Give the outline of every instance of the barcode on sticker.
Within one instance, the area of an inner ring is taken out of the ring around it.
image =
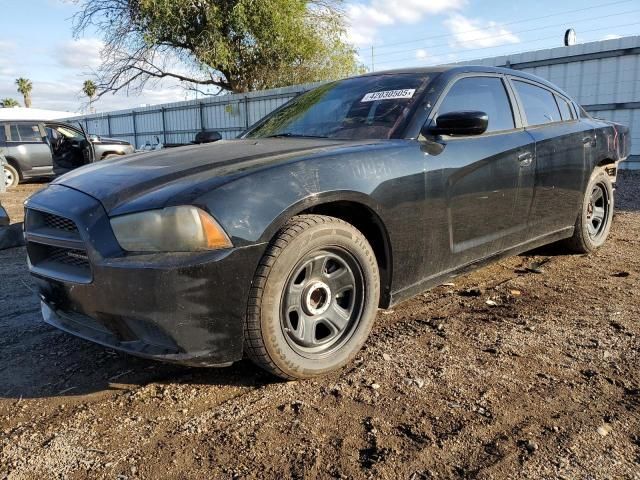
[[[382,100],[397,99],[412,98],[415,92],[415,89],[402,89],[398,90],[391,90],[374,92],[368,93],[362,98],[361,102],[369,102]]]

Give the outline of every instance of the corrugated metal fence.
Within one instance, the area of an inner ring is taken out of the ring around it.
[[[523,71],[545,78],[566,91],[593,116],[628,125],[632,134],[632,147],[630,160],[622,164],[623,168],[640,169],[640,36],[631,36],[622,38],[521,53],[513,55],[494,57],[463,63],[507,67]]]
[[[529,72],[547,79],[568,92],[594,116],[623,123],[630,127],[632,134],[632,157],[622,168],[640,168],[640,35],[622,38],[476,60],[463,63],[508,67]],[[157,135],[164,143],[188,143],[199,130],[219,130],[224,138],[232,138],[273,110],[298,94],[319,84],[310,84],[245,94],[226,95],[195,100],[80,117],[69,120],[83,122],[90,133],[124,139],[138,146],[148,141],[153,143]]]
[[[319,84],[309,84],[244,94],[231,94],[187,101],[84,116],[67,119],[71,123],[80,121],[89,133],[126,140],[137,147],[149,142],[154,144],[157,136],[164,143],[188,143],[194,139],[196,133],[203,130],[215,130],[220,132],[224,138],[233,138],[269,113],[300,93],[308,90]]]

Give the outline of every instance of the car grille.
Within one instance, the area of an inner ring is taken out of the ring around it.
[[[72,220],[56,215],[49,213],[43,212],[39,212],[42,218],[43,223],[49,228],[71,232],[79,232],[75,224]]]
[[[84,268],[89,268],[89,261],[86,252],[80,250],[66,249],[68,248],[50,247],[45,245],[43,247],[49,250],[46,255],[47,260],[52,262]]]
[[[84,243],[81,238],[79,229],[73,220],[59,215],[32,209],[26,211],[25,234],[27,242],[27,251],[32,270],[36,273],[49,277],[72,282],[87,283],[91,281],[91,267],[89,259]]]

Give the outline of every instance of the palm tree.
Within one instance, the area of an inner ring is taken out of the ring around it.
[[[30,108],[31,106],[31,100],[32,82],[28,79],[20,77],[22,78],[17,78],[15,82],[17,87],[17,91],[23,95],[25,107]]]
[[[5,98],[0,101],[0,103],[3,108],[7,108],[18,107],[20,106],[19,102],[12,98]]]
[[[83,86],[83,92],[89,99],[89,112],[92,113],[92,102],[97,90],[97,88],[95,84],[92,80],[85,80]]]

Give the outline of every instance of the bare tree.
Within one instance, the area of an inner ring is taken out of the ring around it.
[[[150,3],[139,0],[81,0],[81,10],[74,18],[74,32],[79,37],[88,27],[102,32],[106,48],[101,52],[103,64],[96,72],[97,98],[107,93],[139,91],[150,81],[172,79],[187,83],[200,91],[209,86],[222,90],[238,92],[341,77],[357,71],[354,48],[344,42],[345,30],[340,0],[274,0],[257,2],[249,0],[168,0]]]

